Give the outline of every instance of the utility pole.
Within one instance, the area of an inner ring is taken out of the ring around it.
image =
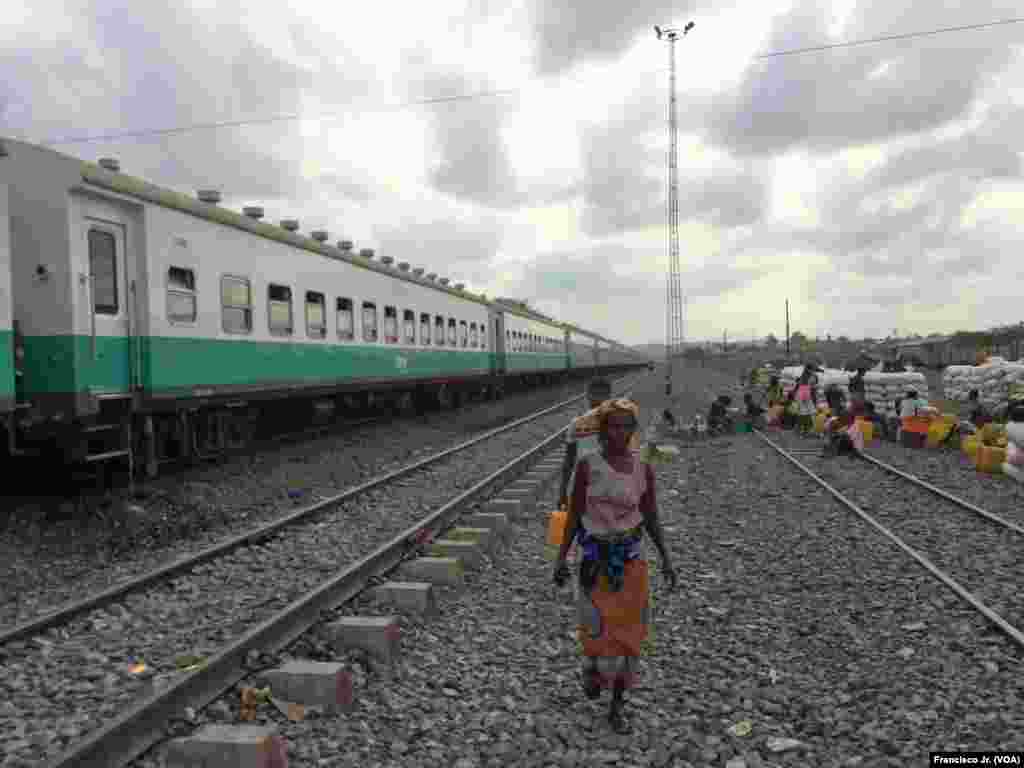
[[[683,311],[679,257],[678,212],[677,123],[675,55],[675,42],[681,35],[685,36],[695,25],[692,21],[687,23],[681,32],[673,27],[661,28],[655,24],[654,29],[659,40],[665,39],[669,42],[670,62],[670,86],[669,125],[670,143],[668,161],[668,224],[669,246],[669,269],[667,285],[666,397],[672,396],[673,372],[682,350],[683,330]]]
[[[790,343],[790,332],[789,309],[789,302],[787,298],[786,303],[786,349],[787,361],[788,363],[791,354]]]

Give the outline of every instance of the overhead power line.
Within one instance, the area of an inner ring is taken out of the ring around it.
[[[792,55],[885,42],[896,40],[915,38],[955,32],[975,30],[988,27],[1000,26],[1024,22],[1024,18],[1012,18],[991,22],[943,28],[917,32],[882,36],[838,43],[784,50],[758,54],[753,58],[760,59]]]
[[[529,87],[525,85],[513,88],[488,89],[470,93],[410,100],[386,106],[348,109],[338,113],[324,113],[312,115],[298,113],[265,117],[193,124],[169,128],[131,131],[48,140],[40,143],[48,146],[64,144],[88,143],[126,139],[173,135],[199,131],[304,120],[322,120],[336,118],[360,112],[378,112],[398,110],[419,106],[476,100],[497,96],[517,94]],[[950,27],[893,35],[888,35],[836,43],[767,52],[754,55],[754,60],[826,51],[835,49],[900,40],[1024,23],[1024,18],[1011,18],[997,21]],[[590,82],[580,78],[568,78],[579,83]],[[659,70],[648,74],[656,74],[665,70]]]

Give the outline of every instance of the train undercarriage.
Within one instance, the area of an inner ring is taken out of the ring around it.
[[[8,457],[38,458],[79,471],[89,467],[99,478],[107,478],[115,463],[127,470],[129,478],[158,478],[163,465],[174,463],[197,463],[222,458],[281,435],[309,435],[363,420],[392,416],[412,416],[457,409],[466,403],[504,399],[505,395],[595,374],[593,368],[438,382],[424,382],[412,387],[383,386],[357,390],[328,390],[282,397],[280,393],[262,393],[248,398],[184,399],[149,407],[128,396],[104,398],[95,417],[83,422],[35,424],[17,429],[12,421],[4,431]],[[631,366],[605,369],[603,374],[613,374]]]

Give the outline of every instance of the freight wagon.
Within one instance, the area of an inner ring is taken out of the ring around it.
[[[141,455],[151,476],[162,458],[210,454],[249,441],[255,423],[328,419],[346,409],[382,399],[402,409],[431,404],[456,407],[464,396],[500,397],[508,384],[594,371],[614,372],[641,364],[598,365],[596,335],[466,292],[464,287],[364,249],[357,254],[348,240],[329,245],[327,232],[298,233],[298,221],[264,222],[262,208],[249,207],[238,213],[219,206],[219,194],[210,190],[192,198],[123,174],[114,160],[93,164],[25,143],[0,140],[0,268],[10,264],[0,284],[0,342],[10,346],[13,327],[16,349],[2,354],[0,393],[11,450],[29,453],[52,450],[64,461],[96,461]]]

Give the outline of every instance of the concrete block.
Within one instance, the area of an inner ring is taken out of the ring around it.
[[[412,581],[423,581],[440,586],[460,588],[464,586],[464,569],[462,563],[456,558],[421,557],[406,563],[400,569],[405,580]]]
[[[493,531],[498,538],[505,539],[509,535],[510,529],[508,517],[504,514],[483,512],[467,516],[463,520],[469,528],[488,528]]]
[[[400,646],[400,630],[398,620],[396,616],[374,617],[355,616],[342,618],[328,625],[327,630],[332,645],[338,650],[357,648],[366,652],[376,660],[387,666],[394,666],[398,661]]]
[[[477,544],[483,551],[489,555],[494,555],[500,538],[498,533],[490,528],[482,527],[455,527],[448,532],[446,538],[458,541],[471,541]]]
[[[458,558],[467,569],[475,570],[480,568],[483,564],[484,559],[482,549],[473,541],[446,539],[434,540],[428,550],[431,556],[441,558]]]
[[[287,745],[275,726],[210,724],[189,737],[173,739],[168,746],[166,764],[167,768],[288,768]]]
[[[374,592],[377,602],[391,604],[415,614],[426,616],[432,616],[438,613],[436,598],[432,584],[424,582],[389,581],[375,588]]]
[[[500,498],[488,502],[483,511],[486,513],[496,513],[505,515],[511,523],[519,522],[523,516],[522,508],[523,506],[521,501],[517,499],[505,498]]]
[[[328,712],[349,711],[354,703],[354,692],[351,674],[339,663],[296,660],[287,663],[280,668],[264,673],[274,698],[307,706],[323,707]]]

